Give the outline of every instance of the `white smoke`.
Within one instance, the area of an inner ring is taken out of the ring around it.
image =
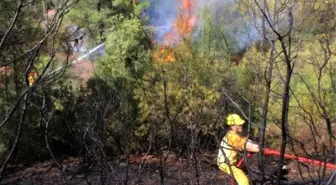
[[[160,43],[164,42],[163,41],[164,36],[173,29],[173,24],[176,19],[178,12],[178,8],[181,4],[181,0],[144,0],[150,2],[150,7],[146,10],[145,14],[150,18],[150,22],[155,28],[155,32],[156,40]]]
[[[260,33],[255,26],[260,24],[260,20],[250,20],[247,16],[242,14],[238,8],[238,0],[197,0],[197,6],[198,12],[202,12],[206,7],[209,10],[212,20],[217,26],[221,24],[224,28],[224,32],[223,34],[227,36],[233,43],[232,48],[231,48],[234,52],[238,52],[243,50],[247,48],[251,43],[261,38]],[[202,20],[200,20],[199,26],[202,26]]]

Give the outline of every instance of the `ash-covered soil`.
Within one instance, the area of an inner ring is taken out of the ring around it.
[[[191,156],[182,158],[170,153],[165,162],[164,166],[160,169],[160,162],[163,158],[156,155],[148,155],[142,154],[140,155],[133,155],[129,156],[128,160],[116,160],[107,162],[104,166],[108,166],[108,175],[103,176],[106,184],[151,185],[157,185],[163,183],[169,185],[190,185],[194,184],[207,185],[223,185],[231,183],[231,178],[218,169],[215,162],[216,154],[197,154],[197,162]],[[0,184],[13,185],[41,185],[62,184],[61,172],[51,160],[46,162],[28,166],[10,166]],[[68,185],[81,184],[100,184],[101,174],[100,168],[94,169],[87,169],[83,168],[78,158],[68,158],[62,162],[64,170],[64,179]],[[311,165],[301,164],[295,161],[286,161],[286,166],[288,170],[288,174],[283,176],[283,180],[287,180],[293,184],[297,182],[307,181],[321,177],[325,172],[325,176],[330,176],[333,171],[328,169],[324,170],[320,167]],[[266,157],[264,168],[266,184],[272,184],[272,180],[276,177],[277,163],[277,157]],[[252,178],[260,172],[257,169],[257,160],[255,156],[248,160],[248,163]],[[195,167],[197,163],[197,170]]]

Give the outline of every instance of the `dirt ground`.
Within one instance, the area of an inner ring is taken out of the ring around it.
[[[194,184],[209,185],[221,185],[230,184],[231,178],[219,170],[215,164],[215,154],[197,154],[198,164],[198,178],[196,173],[194,160],[190,157],[180,158],[173,155],[168,156],[162,175],[164,178],[164,184],[171,185],[190,185]],[[126,161],[110,161],[109,163],[113,170],[114,180],[107,184],[150,185],[156,185],[161,184],[160,171],[160,156],[140,154],[142,155],[130,155],[128,162],[128,166]],[[50,161],[29,166],[11,166],[0,183],[6,185],[41,185],[62,184],[60,176],[60,172],[56,166]],[[65,178],[68,185],[81,184],[96,184],[99,180],[99,172],[91,172],[90,175],[85,175],[87,170],[80,169],[80,162],[78,158],[69,158],[63,161]],[[323,170],[310,165],[299,165],[294,161],[286,161],[286,165],[290,174],[283,176],[291,181],[297,181],[308,180],[319,176]],[[265,159],[265,173],[271,176],[275,177],[276,165],[277,158],[273,157],[269,157]],[[256,158],[252,158],[249,162],[249,166],[252,170],[256,168]],[[326,170],[326,174],[331,174],[333,170]]]
[[[70,69],[71,76],[75,79],[77,79],[81,86],[86,87],[86,83],[90,77],[92,77],[94,73],[95,64],[92,61],[83,59],[78,63],[72,65]]]

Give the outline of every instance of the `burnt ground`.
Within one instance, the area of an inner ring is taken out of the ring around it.
[[[216,168],[215,155],[207,154],[201,154],[197,155],[198,163],[198,171],[199,177],[196,179],[195,162],[191,157],[187,157],[181,158],[174,155],[168,156],[162,175],[160,172],[160,160],[159,156],[141,154],[143,155],[133,155],[128,158],[128,164],[126,160],[111,161],[107,162],[112,166],[114,180],[107,184],[151,185],[156,185],[161,184],[160,175],[164,176],[164,184],[173,185],[189,185],[194,184],[211,185],[221,185],[230,184],[230,177],[226,175]],[[50,161],[28,166],[10,166],[1,183],[5,185],[41,185],[62,184],[58,167]],[[78,158],[69,158],[63,161],[66,182],[70,185],[75,184],[96,184],[99,180],[99,172],[91,171],[90,175],[85,175],[89,170],[81,168],[80,162]],[[294,161],[286,161],[286,165],[289,170],[289,174],[284,177],[291,181],[297,181],[308,180],[319,176],[319,168],[309,165],[299,165]],[[267,178],[273,178],[276,170],[276,162],[277,158],[268,156],[265,160],[265,174],[267,174]],[[256,169],[256,159],[255,157],[250,160],[249,165],[255,175],[254,169]],[[326,174],[331,174],[333,170],[326,170]],[[298,184],[294,182],[291,184]]]

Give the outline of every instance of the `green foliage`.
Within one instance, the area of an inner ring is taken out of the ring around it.
[[[170,133],[176,128],[185,128],[206,134],[215,130],[222,126],[222,121],[218,119],[221,110],[218,106],[221,95],[219,91],[222,82],[223,74],[221,74],[225,67],[225,62],[217,61],[210,62],[207,58],[197,55],[199,53],[192,51],[186,44],[182,44],[175,49],[175,56],[179,56],[175,62],[167,63],[163,63],[160,61],[155,61],[153,70],[146,72],[141,82],[134,92],[135,96],[139,102],[140,116],[140,122],[147,125],[150,129],[147,130],[147,134],[152,133],[166,141],[169,137]],[[180,135],[179,138],[184,137]]]
[[[131,0],[119,0],[115,1],[105,0],[81,0],[74,9],[70,11],[68,15],[66,16],[66,20],[72,24],[78,25],[81,29],[83,27],[89,35],[89,45],[94,46],[106,40],[110,32],[113,31],[118,24],[115,22],[115,16],[119,17],[120,16],[125,18],[136,17],[140,17],[141,14],[144,8],[148,7],[148,2],[140,3],[133,5]]]
[[[318,35],[314,37],[308,36],[301,40],[299,50],[297,54],[297,60],[292,60],[295,65],[290,86],[290,98],[289,116],[288,118],[291,132],[295,132],[296,128],[305,128],[309,125],[313,124],[318,127],[326,127],[325,122],[326,117],[335,118],[335,89],[333,88],[332,75],[335,70],[335,57],[332,53],[329,58],[324,49],[328,47],[332,52],[336,47],[336,45],[328,43],[326,39],[331,39],[325,35]],[[282,57],[278,57],[270,59],[270,51],[260,51],[255,47],[251,47],[245,55],[240,66],[247,66],[238,78],[238,82],[247,84],[250,83],[250,89],[257,92],[255,99],[257,107],[261,107],[263,102],[257,100],[263,100],[266,92],[265,70],[269,67],[269,61],[273,62],[273,69],[271,82],[271,87],[268,118],[270,124],[279,125],[281,118],[281,114],[283,91],[285,80],[285,70],[286,66]],[[282,51],[278,43],[275,43],[276,51]],[[249,80],[243,80],[249,76],[257,81]],[[244,96],[248,95],[248,92],[242,90]],[[261,108],[258,110],[261,114]]]
[[[197,47],[197,52],[201,55],[206,55],[210,60],[214,60],[220,58],[225,58],[226,60],[221,61],[224,62],[229,61],[229,52],[231,49],[233,40],[226,36],[225,33],[225,28],[223,24],[219,24],[219,22],[223,21],[223,17],[215,18],[212,15],[209,7],[205,7],[202,12],[201,15],[200,19],[202,26],[202,27],[199,31],[199,35],[200,39],[194,43],[193,47],[194,47],[195,50]]]
[[[293,81],[293,91],[299,99],[296,105],[301,105],[303,109],[311,111],[312,114],[316,120],[316,122],[323,122],[323,112],[322,108],[324,107],[330,117],[335,117],[335,108],[336,104],[334,100],[336,96],[335,93],[335,89],[333,89],[333,80],[332,72],[335,71],[336,57],[332,54],[329,59],[325,57],[323,48],[325,43],[314,40],[315,41],[310,41],[305,44],[300,54],[300,59],[297,63],[298,68],[297,72]],[[331,44],[333,45],[327,46],[332,50],[336,49],[336,44]]]
[[[106,42],[106,52],[105,56],[101,59],[98,65],[98,75],[108,81],[113,81],[119,78],[125,78],[131,80],[142,75],[151,61],[151,53],[148,46],[149,41],[147,36],[146,29],[143,24],[141,20],[133,16],[129,18],[125,17],[122,15],[118,15],[111,18],[111,24],[116,25],[116,28],[110,31],[107,37]]]

